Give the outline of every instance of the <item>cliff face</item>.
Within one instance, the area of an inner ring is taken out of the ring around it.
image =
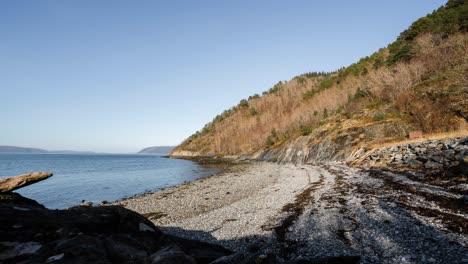
[[[188,138],[170,154],[174,157],[194,157],[198,156],[221,157],[237,157],[282,162],[301,162],[310,163],[334,160],[343,160],[359,149],[382,143],[402,141],[412,131],[421,131],[425,133],[442,132],[467,129],[468,89],[468,36],[467,18],[468,2],[451,0],[444,6],[416,22],[401,34],[395,42],[354,64],[330,73],[317,72],[302,74],[286,82],[280,82],[262,95],[255,95],[219,115],[202,129]]]

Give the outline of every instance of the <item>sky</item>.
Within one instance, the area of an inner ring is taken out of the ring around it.
[[[293,0],[179,1],[60,0],[48,1],[5,0],[0,3],[0,145],[44,148],[51,150],[84,150],[115,153],[131,153],[145,147],[161,145],[176,145],[209,122],[218,114],[251,95],[267,90],[280,80],[288,80],[302,73],[313,71],[331,71],[355,62],[390,43],[415,20],[431,12],[446,2],[438,0],[401,0],[385,1],[365,0],[347,1],[343,0],[325,1]]]

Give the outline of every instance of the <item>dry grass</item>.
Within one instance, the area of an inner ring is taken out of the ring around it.
[[[355,112],[361,111],[369,100],[379,101],[398,109],[411,119],[402,121],[410,122],[414,130],[422,130],[437,135],[444,135],[438,132],[457,129],[460,118],[467,120],[468,95],[468,34],[458,34],[445,39],[440,39],[436,36],[427,34],[417,38],[414,59],[409,62],[401,62],[391,67],[384,66],[379,68],[372,67],[372,61],[360,63],[366,70],[365,74],[350,74],[336,82],[326,89],[320,89],[320,83],[327,77],[298,77],[280,85],[278,91],[248,101],[249,106],[237,109],[221,121],[214,123],[214,129],[182,144],[178,149],[193,150],[220,155],[236,155],[250,153],[266,147],[265,144],[267,137],[274,138],[274,145],[299,136],[302,127],[317,127],[327,122],[326,115],[331,116],[341,109],[350,119]],[[350,100],[359,88],[367,93],[360,103]],[[317,91],[311,98],[304,99],[304,94],[313,89]],[[385,56],[389,52],[384,48],[378,53]],[[328,77],[338,78],[338,72]],[[251,114],[251,108],[255,109],[256,114]],[[276,131],[276,135],[272,137],[272,130]],[[378,120],[367,120],[371,123]]]
[[[400,145],[404,145],[412,143],[416,143],[425,141],[430,140],[437,140],[450,138],[463,137],[468,137],[468,129],[461,129],[463,130],[458,130],[454,131],[438,133],[431,133],[425,134],[420,138],[409,139],[387,142],[383,143],[373,142],[367,147],[370,149],[376,149],[394,146]]]

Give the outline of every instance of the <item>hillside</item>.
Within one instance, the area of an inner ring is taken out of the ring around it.
[[[139,151],[138,154],[162,154],[166,155],[170,153],[175,147],[173,146],[153,146],[155,147],[151,147],[145,148]]]
[[[43,153],[48,153],[48,151],[43,149],[34,148],[30,148],[11,146],[0,146],[0,153],[26,153],[30,154]]]
[[[19,147],[15,146],[0,146],[0,153],[17,154],[96,154],[96,152],[86,151],[82,151],[62,150],[48,150],[36,148]]]
[[[320,72],[305,73],[285,82],[279,82],[261,95],[253,95],[219,115],[187,139],[172,152],[171,156],[244,156],[256,159],[311,162],[319,160],[347,159],[357,149],[367,149],[375,145],[404,140],[411,131],[420,131],[425,134],[467,130],[468,112],[468,1],[450,0],[447,4],[415,22],[391,44],[349,66],[330,73]]]

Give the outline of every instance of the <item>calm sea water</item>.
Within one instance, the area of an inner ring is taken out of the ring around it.
[[[193,162],[185,160],[169,159],[154,155],[77,155],[69,154],[65,155],[59,154],[0,154],[0,178],[37,171],[45,171],[54,173],[53,177],[18,190],[16,191],[26,197],[34,199],[49,208],[58,209],[80,204],[82,200],[98,203],[105,200],[110,202],[142,193],[155,191],[187,181],[192,181],[218,172],[218,170],[204,167]]]

